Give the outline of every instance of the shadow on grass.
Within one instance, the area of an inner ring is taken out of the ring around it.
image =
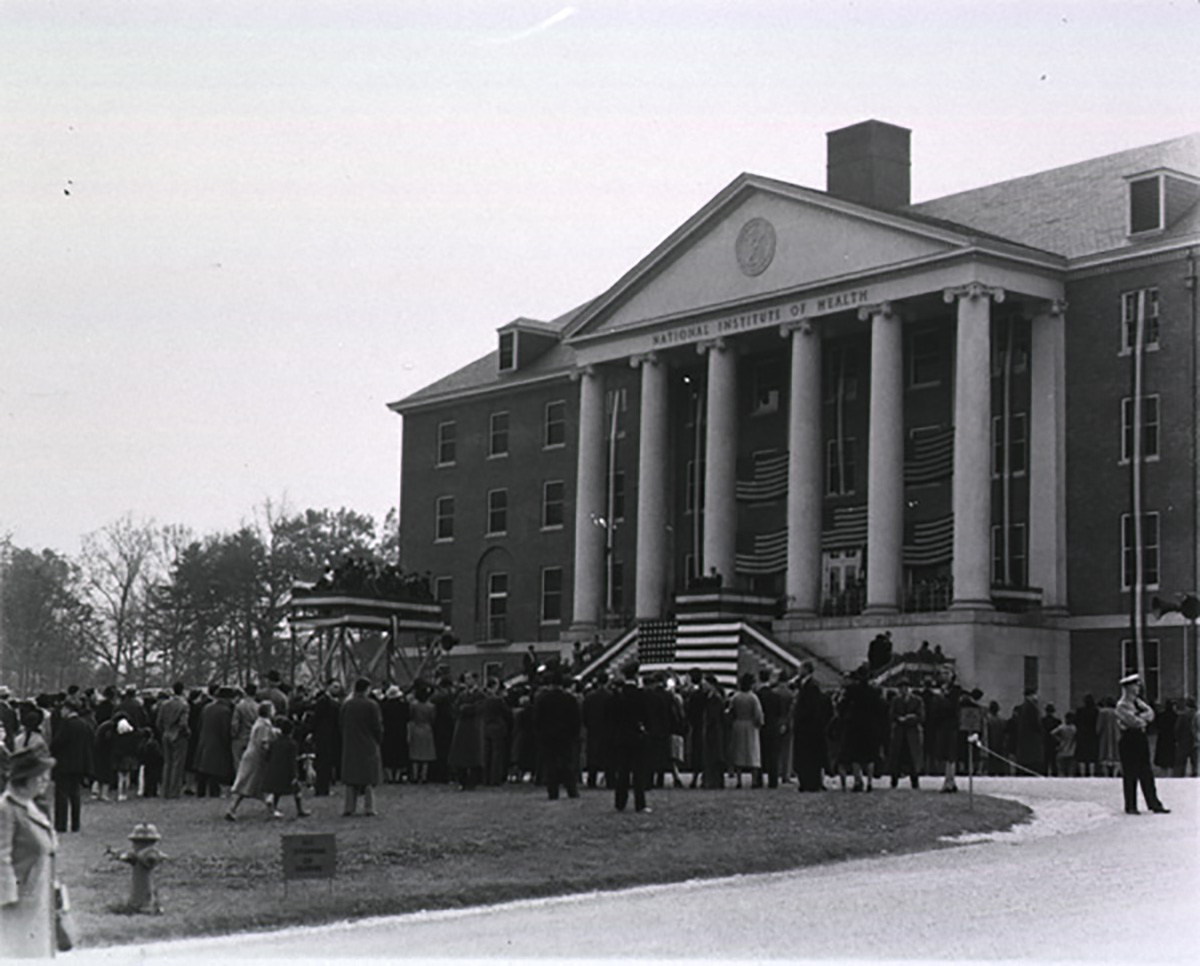
[[[1030,810],[1013,801],[976,796],[971,810],[966,796],[882,789],[870,794],[797,794],[793,786],[772,790],[655,790],[650,796],[653,814],[616,813],[610,792],[585,790],[579,800],[547,801],[543,789],[513,785],[464,793],[445,786],[388,786],[379,790],[379,817],[341,818],[341,795],[310,800],[311,818],[275,820],[254,809],[244,809],[235,825],[223,821],[224,802],[188,798],[85,805],[83,832],[61,836],[59,873],[69,885],[84,947],[225,933],[586,892],[731,875],[785,871],[847,859],[950,847],[941,836],[1002,830],[1029,819]],[[163,912],[154,916],[116,915],[108,910],[129,893],[129,869],[105,856],[106,846],[122,846],[135,823],[154,822],[163,834],[162,848],[170,857],[156,872]],[[337,878],[283,883],[281,834],[333,832],[337,835]]]

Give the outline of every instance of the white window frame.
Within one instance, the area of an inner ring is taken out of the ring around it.
[[[1014,453],[1020,453],[1020,467],[1011,471],[1010,478],[1024,477],[1028,470],[1029,458],[1028,435],[1028,420],[1026,412],[1010,413],[1010,427],[1008,457],[1008,464],[1015,464]],[[1003,416],[993,416],[992,421],[992,479],[998,479],[1002,477],[1004,466],[1001,457],[1003,453]],[[1021,427],[1019,433],[1014,431],[1017,426]]]
[[[495,571],[488,574],[487,597],[487,611],[488,637],[493,638],[492,630],[495,620],[503,620],[505,625],[503,637],[508,638],[507,626],[509,615],[508,604],[510,591],[509,584],[509,573],[501,571]],[[503,586],[497,589],[497,582],[501,582]],[[497,604],[500,608],[501,613],[497,613]]]
[[[1137,662],[1136,641],[1127,637],[1120,642],[1121,678],[1133,673],[1141,674],[1145,690],[1145,700],[1157,703],[1161,689],[1161,647],[1159,638],[1144,639],[1143,644],[1147,668],[1138,669]]]
[[[856,449],[856,437],[846,437],[841,440],[845,456],[843,460],[844,468],[849,466],[852,486],[847,489],[845,479],[839,480],[840,488],[835,490],[833,486],[833,476],[836,464],[835,455],[836,439],[826,439],[825,488],[825,495],[831,497],[852,495],[856,492],[857,482],[857,465],[855,457]]]
[[[565,481],[558,479],[543,481],[543,491],[541,521],[541,530],[546,531],[562,530],[565,524]],[[548,508],[556,503],[559,507],[560,523],[548,523]],[[550,489],[553,485],[560,488],[560,495],[558,500],[550,501]]]
[[[435,504],[435,543],[448,543],[454,541],[455,517],[455,497],[451,495],[444,495],[437,498]],[[444,520],[449,520],[449,536],[442,536],[442,525]],[[448,504],[449,508],[448,512],[443,508]]]
[[[1142,396],[1142,410],[1143,420],[1141,440],[1143,445],[1142,462],[1156,462],[1160,459],[1162,418],[1161,409],[1161,396],[1155,393]],[[1133,397],[1124,397],[1121,401],[1121,453],[1120,464],[1125,465],[1130,464],[1132,458],[1133,416]],[[1150,452],[1147,444],[1147,430],[1153,426],[1154,440],[1154,448]],[[1153,399],[1153,419],[1149,419],[1147,404]]]
[[[499,333],[498,371],[507,372],[515,371],[518,367],[518,359],[517,355],[518,343],[517,335],[515,331]],[[510,365],[504,365],[504,358],[505,354],[504,343],[506,339],[510,341]]]
[[[1121,340],[1120,355],[1124,356],[1132,353],[1136,327],[1137,298],[1140,292],[1146,292],[1145,342],[1143,352],[1157,351],[1160,347],[1161,325],[1160,292],[1157,286],[1151,286],[1146,288],[1127,291],[1121,294],[1120,310],[1121,314]]]
[[[1009,524],[1010,546],[1010,571],[1017,570],[1016,579],[1011,585],[1006,578],[1007,576],[1003,571],[1003,525],[997,524],[991,526],[991,586],[1024,588],[1028,586],[1027,528],[1023,521]]]
[[[449,575],[435,576],[433,590],[435,602],[442,608],[443,619],[448,623],[452,623],[453,605],[453,577]],[[443,587],[448,588],[444,594]]]
[[[490,537],[506,536],[508,531],[507,527],[509,506],[508,501],[508,489],[503,487],[487,490],[487,527],[485,536]],[[494,518],[497,514],[501,515],[503,525],[500,529],[494,528]],[[501,501],[502,505],[496,506],[497,498]]]
[[[564,572],[562,567],[543,567],[541,574],[541,593],[540,612],[542,625],[554,625],[561,624],[562,620],[564,592]],[[552,599],[557,599],[557,616],[547,616],[547,604]],[[558,586],[556,590],[552,590],[547,587],[548,576],[556,572],[558,579]]]
[[[1153,572],[1155,579],[1145,581],[1143,590],[1150,591],[1158,590],[1161,576],[1161,519],[1158,511],[1147,511],[1142,513],[1143,521],[1143,573]],[[1132,514],[1122,513],[1120,519],[1120,534],[1121,588],[1123,592],[1133,590],[1132,578],[1136,568],[1136,562],[1132,557],[1133,552],[1132,541],[1133,534]],[[1152,553],[1153,567],[1147,567],[1146,560]],[[1154,541],[1145,539],[1152,528]],[[1153,526],[1148,525],[1153,521]]]
[[[489,422],[489,444],[488,459],[494,459],[507,458],[510,450],[510,429],[511,421],[509,412],[505,410],[490,413]],[[498,436],[502,436],[504,443],[504,450],[497,450],[496,443]],[[504,419],[505,423],[502,430],[497,430],[497,421],[500,417]]]
[[[457,449],[457,431],[456,420],[446,420],[438,424],[436,440],[436,466],[441,467],[448,467],[456,465]],[[448,444],[452,453],[449,459],[443,459],[443,450]],[[447,440],[447,431],[450,435]]]
[[[544,412],[543,449],[557,449],[565,447],[566,443],[567,410],[565,400],[553,400],[546,403]],[[550,442],[551,426],[561,426],[562,442]],[[551,412],[554,407],[561,407],[561,419],[551,420]]]
[[[1127,235],[1140,237],[1144,237],[1164,231],[1166,226],[1166,188],[1164,176],[1161,172],[1155,174],[1130,178],[1127,184]],[[1133,224],[1133,195],[1134,185],[1155,182],[1157,186],[1158,216],[1156,225],[1148,228],[1134,229]]]

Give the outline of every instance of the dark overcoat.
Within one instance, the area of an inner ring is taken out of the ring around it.
[[[472,689],[460,694],[455,709],[455,720],[452,740],[449,751],[448,764],[451,769],[481,768],[483,764],[483,749],[481,707],[483,699],[483,693],[477,689]]]
[[[607,686],[596,686],[585,695],[582,708],[583,724],[586,730],[586,758],[589,771],[604,771],[609,767],[611,750],[611,736],[609,731],[608,708],[612,693]]]
[[[382,715],[378,703],[368,696],[356,694],[349,698],[342,704],[339,717],[342,742],[341,779],[344,784],[354,786],[374,786],[383,782],[381,744],[383,730]]]
[[[231,740],[232,724],[232,707],[228,699],[220,698],[206,704],[200,714],[199,731],[194,768],[197,773],[214,777],[220,784],[231,784],[235,774]]]

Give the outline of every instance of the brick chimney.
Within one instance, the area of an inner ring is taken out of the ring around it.
[[[910,205],[910,129],[875,120],[869,120],[827,133],[827,193],[846,200],[887,208],[897,208]]]

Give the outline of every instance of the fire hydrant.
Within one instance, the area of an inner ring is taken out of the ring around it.
[[[138,823],[128,837],[133,846],[131,850],[113,854],[114,858],[130,865],[132,869],[132,880],[130,897],[124,911],[132,913],[162,913],[153,876],[155,867],[168,857],[156,847],[161,838],[156,826],[150,823]]]

